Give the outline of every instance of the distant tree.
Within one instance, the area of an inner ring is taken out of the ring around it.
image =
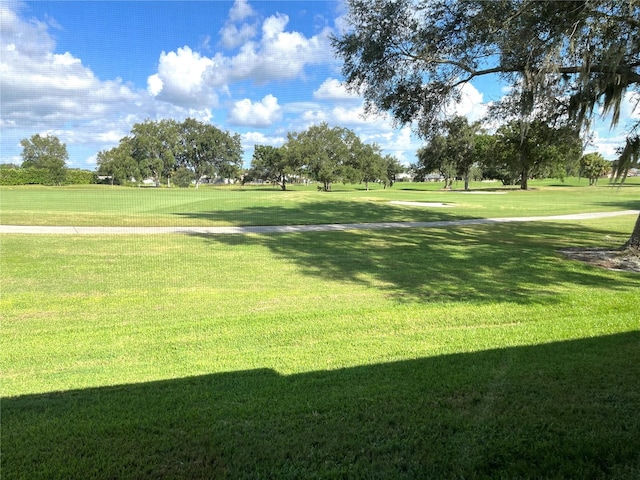
[[[415,167],[422,175],[438,171],[445,177],[445,188],[450,188],[453,180],[457,177],[461,177],[464,181],[464,189],[468,190],[473,167],[477,163],[475,142],[480,130],[480,122],[469,123],[466,117],[455,116],[440,123],[436,134],[432,134],[428,145],[418,152],[418,163]]]
[[[480,122],[469,123],[466,117],[460,116],[456,116],[442,122],[446,133],[446,154],[456,166],[456,173],[464,180],[464,189],[469,191],[469,183],[473,166],[477,161],[475,154],[475,144],[477,136],[480,131]]]
[[[138,178],[141,176],[138,162],[133,158],[131,148],[131,139],[128,137],[124,137],[118,146],[108,150],[99,152],[97,156],[97,171],[98,175],[110,176],[111,184],[122,184],[128,181],[132,178]]]
[[[496,153],[497,169],[509,172],[510,176],[520,182],[521,189],[528,189],[528,179],[535,177],[544,178],[549,177],[564,178],[567,162],[576,157],[580,157],[582,150],[582,143],[578,132],[568,127],[555,128],[542,121],[537,120],[530,123],[525,123],[514,121],[500,127],[497,132]]]
[[[284,148],[277,148],[272,146],[256,145],[254,151],[249,172],[247,172],[248,178],[272,182],[279,185],[282,190],[286,190],[287,177],[296,173],[296,164],[288,157]]]
[[[599,152],[593,152],[584,155],[580,160],[580,174],[588,178],[590,186],[596,185],[599,178],[607,174],[611,169],[611,163],[606,160]]]
[[[131,131],[131,155],[138,163],[140,174],[144,176],[149,176],[153,178],[156,185],[159,186],[162,178],[169,179],[176,166],[176,160],[175,156],[179,147],[179,124],[175,120],[165,119],[158,121],[147,120],[142,123],[134,124]]]
[[[331,184],[344,178],[345,162],[351,155],[349,144],[354,133],[347,129],[338,127],[331,128],[325,123],[311,127],[304,132],[289,132],[286,144],[287,155],[294,161],[303,166],[310,177],[314,180],[322,183],[324,191],[331,191]]]
[[[65,144],[60,142],[57,137],[48,135],[44,136],[37,134],[28,139],[23,139],[20,143],[24,149],[21,154],[23,161],[21,166],[24,168],[37,168],[47,170],[52,183],[59,185],[64,182],[66,170],[66,163],[68,160],[68,153]]]
[[[447,139],[443,134],[438,134],[431,137],[430,141],[423,147],[417,150],[418,162],[411,167],[417,178],[424,179],[426,175],[436,172],[440,173],[445,181],[444,189],[450,189],[456,177],[457,166],[454,160],[447,155]]]
[[[495,135],[483,132],[476,135],[474,145],[474,155],[477,161],[479,168],[479,175],[481,179],[494,180],[500,180],[505,184],[509,184],[509,176],[507,172],[499,171],[496,167],[500,162],[495,159],[498,152],[496,144],[497,139]]]
[[[390,155],[385,155],[383,158],[385,169],[385,174],[382,180],[385,188],[387,186],[392,187],[396,181],[397,174],[403,173],[405,169],[402,165],[398,159]]]
[[[177,156],[181,165],[193,172],[196,188],[200,185],[202,178],[206,176],[218,176],[224,178],[234,178],[238,176],[241,163],[242,150],[239,135],[232,135],[219,129],[212,125],[203,123],[188,117],[180,126],[179,133],[179,152]]]
[[[384,180],[387,175],[387,165],[381,153],[380,147],[376,144],[364,144],[353,133],[354,138],[348,143],[350,154],[345,166],[345,176],[344,180],[354,183],[365,182],[365,189],[369,191],[369,183]]]

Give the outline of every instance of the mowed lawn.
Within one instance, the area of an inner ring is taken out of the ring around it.
[[[34,186],[0,188],[0,223],[12,225],[134,226],[220,226],[317,224],[334,223],[422,221],[557,214],[635,209],[640,209],[640,178],[633,177],[622,187],[610,186],[604,178],[600,186],[588,188],[586,179],[570,178],[564,183],[557,181],[531,181],[533,191],[522,191],[517,187],[503,187],[499,182],[489,183],[479,182],[472,184],[473,193],[464,193],[460,187],[453,191],[442,191],[442,183],[396,183],[393,188],[383,189],[377,184],[367,192],[362,185],[334,185],[332,193],[318,192],[315,185],[307,186],[292,185],[285,193],[272,186],[229,186],[182,189],[114,187],[105,185],[80,186],[62,188]],[[451,208],[419,208],[390,204],[395,200],[447,204]]]
[[[9,478],[636,478],[640,477],[640,275],[604,270],[562,258],[558,248],[622,245],[637,218],[630,215],[607,219],[444,228],[259,235],[59,235],[1,235],[1,265],[2,477]],[[509,192],[505,195],[473,195],[426,190],[362,191],[348,188],[328,195],[311,191],[169,190],[121,189],[132,224],[144,224],[143,201],[132,202],[133,195],[181,195],[148,215],[152,225],[177,217],[179,224],[243,224],[275,210],[288,215],[269,217],[272,223],[318,223],[303,216],[308,209],[320,218],[339,216],[344,205],[355,205],[344,217],[376,222],[382,213],[415,220],[494,216],[511,216],[638,208],[638,187],[617,189],[545,186],[534,192]],[[2,189],[3,213],[24,215],[13,193],[51,191],[67,208],[53,209],[70,219],[85,207],[71,200],[77,189]],[[446,197],[469,204],[467,212],[392,207],[385,200]],[[191,194],[242,202],[217,209],[212,204],[189,213],[185,197]],[[34,201],[35,217],[49,217],[44,201]],[[92,219],[116,218],[117,208],[105,204],[105,216]]]

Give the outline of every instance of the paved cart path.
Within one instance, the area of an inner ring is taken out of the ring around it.
[[[248,226],[242,227],[236,226],[214,227],[165,226],[161,227],[107,227],[85,226],[34,226],[0,225],[0,233],[27,234],[77,234],[81,235],[104,234],[168,234],[172,233],[185,234],[248,234],[255,233],[260,234],[302,232],[337,231],[356,230],[367,230],[397,228],[439,228],[452,226],[528,222],[575,220],[583,220],[640,214],[640,210],[627,210],[611,212],[600,212],[560,215],[474,219],[425,222],[390,222],[368,223],[301,225],[267,226]]]

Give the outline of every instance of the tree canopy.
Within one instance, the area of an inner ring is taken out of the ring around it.
[[[48,170],[53,183],[60,184],[64,181],[66,172],[65,167],[68,160],[68,153],[66,148],[66,144],[60,142],[57,137],[48,135],[44,136],[37,134],[27,139],[23,139],[20,143],[24,149],[21,154],[23,161],[21,166],[24,168],[38,168]]]
[[[460,86],[479,77],[494,74],[518,89],[530,101],[526,106],[531,111],[535,106],[534,101],[559,92],[567,98],[565,113],[581,122],[588,120],[601,106],[617,123],[624,94],[632,91],[640,92],[640,7],[636,2],[604,1],[547,1],[517,0],[452,2],[447,0],[348,0],[350,29],[341,37],[333,37],[333,45],[344,61],[343,70],[348,86],[364,94],[367,107],[390,112],[399,123],[419,122],[426,131],[460,95]]]
[[[286,190],[286,182],[296,178],[306,178],[321,182],[325,191],[330,191],[332,183],[338,181],[356,183],[364,183],[367,190],[370,182],[381,182],[384,186],[393,185],[396,175],[404,170],[398,160],[390,155],[383,156],[379,145],[365,143],[350,129],[339,127],[331,127],[325,122],[301,132],[289,132],[285,144],[278,148],[272,146],[256,145],[250,169],[246,173],[244,181],[263,180],[279,184],[282,190]]]
[[[176,156],[183,167],[192,170],[197,187],[204,176],[217,176],[225,178],[233,178],[238,175],[241,162],[242,150],[239,134],[232,135],[213,126],[188,118],[179,125],[179,147]]]
[[[187,117],[182,123],[171,119],[157,121],[147,120],[132,127],[131,135],[123,138],[117,147],[98,153],[98,173],[111,176],[118,184],[133,177],[152,177],[158,186],[162,179],[170,179],[177,170],[183,169],[189,172],[180,171],[181,183],[189,176],[195,180],[197,187],[204,176],[217,176],[225,178],[234,178],[238,175],[241,163],[242,149],[239,135],[224,132],[213,126]]]
[[[245,180],[264,180],[277,183],[282,190],[286,190],[287,179],[289,175],[293,175],[297,172],[296,163],[289,158],[285,149],[266,145],[256,145],[254,148],[254,153],[252,158],[251,167],[245,176]]]
[[[511,100],[519,115],[534,120],[560,121],[577,129],[587,126],[598,115],[610,115],[612,126],[621,121],[622,103],[625,98],[640,99],[640,3],[633,1],[605,0],[548,1],[528,0],[469,1],[433,0],[347,0],[349,11],[347,18],[349,26],[343,35],[332,39],[333,46],[343,61],[343,71],[348,88],[364,95],[367,111],[389,111],[398,124],[416,123],[421,134],[429,134],[437,123],[443,120],[448,107],[460,97],[462,85],[483,76],[496,75],[512,87]],[[630,167],[638,163],[640,154],[640,120],[627,124],[627,140],[620,152],[615,178],[623,179]],[[640,216],[632,236],[634,244],[640,248]]]
[[[599,152],[593,152],[585,155],[580,159],[580,174],[587,177],[589,180],[589,185],[595,185],[600,177],[605,176],[611,169],[611,163],[606,160]]]

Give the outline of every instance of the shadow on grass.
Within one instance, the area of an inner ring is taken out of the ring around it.
[[[453,189],[445,189],[443,183],[435,184],[426,183],[422,184],[404,185],[400,185],[396,183],[394,189],[398,190],[409,191],[440,192],[465,193],[463,184],[454,184]],[[465,192],[512,192],[521,190],[519,186],[510,185],[488,186],[483,186],[479,187],[475,186]]]
[[[255,206],[233,210],[219,210],[207,212],[189,212],[175,213],[175,215],[185,219],[195,219],[241,226],[270,225],[305,225],[388,222],[456,220],[474,217],[458,215],[454,212],[436,208],[418,208],[393,205],[384,200],[378,202],[372,201],[354,201],[352,197],[342,197],[335,195],[328,201],[296,202],[290,206],[271,205],[267,206]],[[288,192],[282,192],[284,201]]]
[[[224,235],[192,234],[217,247],[221,244],[231,247],[237,245],[261,246],[268,249],[283,261],[294,262],[303,273],[314,279],[320,278],[340,282],[358,284],[380,289],[399,301],[418,302],[450,301],[544,303],[556,301],[558,287],[570,285],[626,290],[638,286],[638,279],[631,274],[627,277],[604,270],[573,264],[557,253],[557,248],[584,247],[591,238],[600,240],[611,232],[582,226],[580,224],[541,223],[477,225],[464,227],[417,229],[399,229],[266,235]]]
[[[2,402],[2,478],[395,478],[640,478],[640,397],[637,381],[640,376],[640,332],[628,333],[535,346],[520,347],[284,376],[268,369],[225,373],[155,382],[5,398]]]
[[[609,207],[620,208],[631,210],[640,210],[640,197],[636,200],[628,200],[616,201],[598,202],[593,204],[595,204]]]

